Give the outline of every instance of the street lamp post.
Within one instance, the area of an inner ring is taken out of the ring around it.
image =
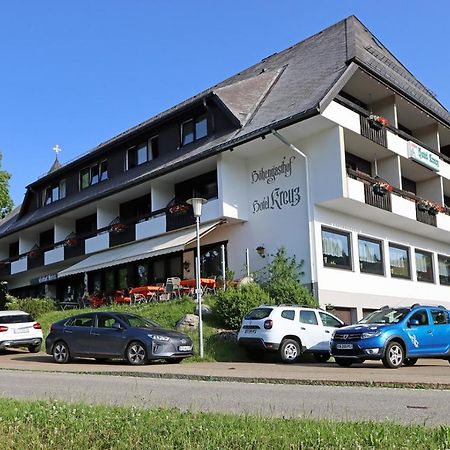
[[[196,233],[197,247],[196,270],[196,295],[198,311],[199,321],[199,348],[200,358],[204,358],[203,339],[202,309],[202,293],[200,279],[200,230],[199,226],[200,222],[200,218],[202,211],[202,207],[208,200],[201,198],[192,198],[186,201],[188,204],[192,205],[194,217],[196,218]]]

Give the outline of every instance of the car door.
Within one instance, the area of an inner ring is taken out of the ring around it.
[[[317,316],[316,311],[307,309],[301,309],[299,315],[299,336],[302,342],[302,345],[306,347],[307,350],[318,350],[317,345],[318,346],[322,339],[320,330],[319,321]]]
[[[441,309],[431,309],[431,315],[433,331],[433,339],[432,352],[438,354],[444,354],[448,352],[450,348],[450,320],[448,311]]]
[[[63,332],[64,340],[68,343],[71,353],[82,356],[83,355],[90,355],[91,332],[94,322],[94,314],[86,314],[77,316],[71,319],[66,325]]]
[[[419,357],[422,354],[432,353],[433,343],[433,330],[428,313],[427,309],[421,309],[413,312],[407,321],[406,336],[407,334],[406,344],[408,348],[408,354]]]
[[[319,331],[321,336],[321,340],[317,345],[317,349],[323,351],[329,351],[330,347],[330,342],[333,332],[338,328],[342,327],[343,324],[338,319],[327,313],[319,311],[319,316],[323,327],[319,327]]]
[[[121,329],[114,327],[114,324],[121,323],[118,319],[112,315],[107,313],[98,313],[96,319],[95,325],[91,330],[91,338],[90,342],[91,348],[91,352],[93,355],[104,356],[120,356],[124,354],[124,338],[125,340],[123,324]]]

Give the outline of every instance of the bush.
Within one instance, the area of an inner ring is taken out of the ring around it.
[[[297,262],[295,256],[291,257],[288,256],[285,248],[281,247],[273,257],[272,261],[264,268],[256,274],[258,280],[263,288],[268,293],[273,304],[299,304],[304,305],[317,306],[318,302],[313,296],[308,289],[301,285],[299,281],[303,274],[301,268],[303,264],[303,260]]]
[[[302,305],[317,306],[318,302],[313,296],[308,289],[301,285],[297,281],[290,279],[282,279],[273,281],[270,285],[266,285],[265,289],[274,304],[297,304]]]
[[[4,310],[6,306],[7,298],[6,299],[7,293],[7,283],[4,281],[0,281],[0,310]]]
[[[218,291],[216,298],[216,303],[214,309],[225,325],[232,329],[239,329],[242,317],[253,308],[263,304],[269,304],[270,300],[269,296],[257,283],[250,283],[237,288],[229,288],[225,291]]]
[[[57,310],[54,300],[50,298],[27,298],[21,299],[14,297],[10,295],[7,295],[7,301],[6,308],[9,310],[20,310],[28,313],[35,319],[44,314],[53,311]]]

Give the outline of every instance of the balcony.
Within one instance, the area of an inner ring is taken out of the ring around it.
[[[11,275],[11,265],[9,261],[7,260],[3,260],[5,261],[0,261],[0,278],[3,277]]]
[[[160,216],[152,217],[142,222],[137,223],[135,227],[135,232],[136,240],[144,239],[159,235],[165,233],[166,229],[166,222],[165,215],[163,212]]]
[[[135,241],[136,237],[136,225],[133,223],[129,224],[123,224],[124,226],[115,230],[113,227],[109,233],[109,243],[110,247],[112,247],[130,242]]]
[[[47,265],[62,261],[63,261],[65,257],[64,248],[63,246],[60,246],[45,252],[44,255],[44,264]]]
[[[189,226],[195,224],[195,219],[193,213],[192,207],[184,202],[174,199],[167,205],[166,212],[166,232]]]
[[[398,215],[435,227],[441,224],[443,229],[450,231],[450,216],[450,210],[413,194],[399,189],[372,177],[364,173],[347,168],[348,178],[348,198],[388,211],[392,212]],[[385,188],[381,191],[376,188],[380,185]]]
[[[91,238],[85,240],[85,254],[93,253],[96,252],[110,248],[109,247],[109,233],[105,232],[103,233],[98,235]]]
[[[384,147],[387,147],[387,135],[385,126],[375,120],[374,120],[369,117],[365,117],[361,114],[360,119],[361,131],[361,135],[362,135],[376,143]]]
[[[11,262],[11,275],[12,275],[23,272],[28,270],[27,258],[28,257],[24,256],[15,261]]]

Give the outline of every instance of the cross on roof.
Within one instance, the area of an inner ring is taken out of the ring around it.
[[[53,148],[54,153],[55,151],[55,153],[57,157],[59,152],[60,153],[62,151],[59,145],[57,143]]]

